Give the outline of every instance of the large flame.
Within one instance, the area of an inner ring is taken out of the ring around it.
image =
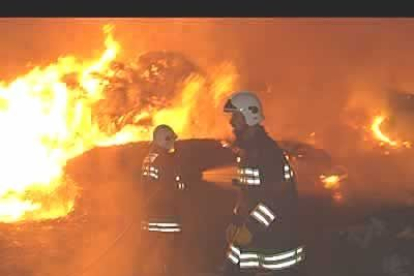
[[[172,126],[181,138],[214,138],[227,135],[226,128],[227,124],[226,117],[221,115],[221,106],[225,97],[234,90],[238,79],[238,75],[234,66],[227,63],[225,63],[215,69],[211,76],[211,81],[209,84],[206,78],[200,75],[193,75],[188,78],[185,83],[180,94],[173,103],[173,107],[161,110],[153,115],[154,125],[162,123]]]
[[[169,123],[179,135],[189,137],[191,132],[202,137],[201,132],[192,131],[190,113],[195,110],[199,113],[199,119],[206,115],[199,112],[201,106],[200,101],[205,100],[200,92],[205,92],[206,79],[196,75],[188,78],[179,94],[169,108],[155,111],[141,110],[132,115],[136,118],[152,117],[152,124],[150,128],[132,124],[125,125],[115,133],[107,134],[93,118],[93,105],[105,98],[105,92],[110,85],[109,80],[116,74],[113,64],[120,50],[120,46],[112,36],[113,27],[108,25],[103,28],[105,35],[105,50],[98,60],[86,63],[80,62],[71,56],[61,58],[55,63],[43,68],[35,68],[27,74],[7,84],[0,82],[0,127],[2,131],[0,138],[0,163],[2,170],[0,174],[0,222],[14,222],[18,221],[52,219],[64,216],[73,211],[78,191],[75,184],[65,176],[64,169],[67,161],[94,147],[116,145],[142,140],[148,140],[150,131],[159,123]],[[233,89],[235,72],[222,72],[209,85],[214,90],[209,101],[214,106],[218,105],[221,98]],[[203,124],[206,136],[214,134],[208,124]],[[209,123],[213,126],[217,124],[210,115]],[[197,122],[193,122],[197,130],[203,130]]]
[[[113,39],[110,26],[105,26],[104,31],[107,35],[105,42],[106,49],[102,55],[97,61],[87,64],[78,63],[74,57],[59,58],[58,62],[45,68],[36,68],[24,76],[19,78],[8,84],[0,83],[0,127],[2,131],[0,138],[0,162],[2,170],[0,174],[0,221],[11,222],[27,219],[51,219],[66,215],[73,209],[76,192],[72,184],[65,178],[63,169],[67,161],[95,145],[98,140],[105,138],[91,122],[90,117],[92,104],[103,97],[103,85],[95,75],[96,72],[110,74],[109,65],[115,58],[119,50],[119,46]],[[64,79],[70,75],[75,75],[80,85],[76,88],[72,88]]]
[[[393,140],[387,136],[387,135],[382,132],[381,127],[382,124],[386,118],[386,117],[381,115],[375,117],[371,126],[371,129],[373,133],[375,138],[382,142],[394,147],[398,146],[398,142]]]
[[[395,139],[390,138],[387,134],[385,134],[381,128],[382,124],[383,124],[387,117],[384,115],[377,115],[379,116],[375,116],[371,125],[371,130],[375,139],[379,141],[381,145],[387,145],[393,148],[407,147],[411,147],[411,143],[406,141],[402,141]]]

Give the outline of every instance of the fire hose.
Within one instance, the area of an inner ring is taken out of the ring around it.
[[[105,250],[82,269],[78,272],[67,274],[67,276],[75,276],[84,275],[100,261],[111,249],[115,248],[115,247],[118,243],[126,234],[132,227],[137,220],[132,220],[124,229],[113,241]],[[161,189],[161,186],[153,192],[146,200],[143,205],[144,209],[150,201]]]

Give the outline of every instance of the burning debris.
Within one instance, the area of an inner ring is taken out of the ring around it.
[[[114,70],[114,75],[106,78],[106,80],[109,84],[105,90],[105,98],[96,103],[93,109],[93,118],[99,122],[101,129],[106,129],[107,132],[113,134],[119,131],[124,127],[128,125],[138,125],[144,128],[150,129],[153,125],[153,114],[163,109],[172,107],[174,99],[180,96],[182,90],[186,84],[190,77],[206,78],[194,64],[179,53],[167,52],[150,52],[139,56],[138,60],[127,63],[115,62],[111,65]]]
[[[385,116],[378,116],[376,117],[375,117],[373,122],[371,126],[371,129],[376,139],[377,138],[381,143],[386,144],[384,143],[388,144],[393,147],[395,147],[399,144],[397,142],[392,140],[383,133],[380,127],[381,127],[381,125],[384,121],[385,120]]]
[[[375,117],[372,123],[371,128],[373,134],[375,138],[379,141],[381,146],[382,146],[386,145],[391,147],[392,148],[400,148],[402,147],[409,148],[411,147],[411,143],[407,141],[401,141],[390,138],[388,135],[383,132],[382,127],[383,123],[386,121],[387,117],[383,115],[380,115]]]
[[[381,146],[386,146],[397,149],[411,148],[411,142],[414,137],[412,134],[411,128],[412,118],[414,114],[414,97],[412,93],[390,92],[388,95],[388,115],[380,115],[375,117],[371,126],[374,137],[380,141]],[[386,134],[384,131],[385,128]]]
[[[323,183],[325,188],[330,189],[336,188],[338,187],[341,180],[340,176],[336,175],[328,175],[330,176],[321,175],[320,178]]]
[[[89,149],[106,136],[90,119],[91,105],[102,97],[103,86],[94,73],[98,71],[102,74],[111,75],[112,71],[109,66],[116,56],[120,46],[113,39],[110,28],[105,27],[106,38],[105,43],[106,49],[99,60],[89,63],[81,63],[72,57],[59,58],[58,62],[45,68],[36,68],[24,76],[17,79],[9,84],[0,84],[0,98],[2,103],[0,113],[0,124],[3,130],[1,138],[1,157],[0,162],[5,169],[1,173],[0,208],[0,220],[4,222],[11,222],[30,219],[52,219],[66,215],[73,210],[75,200],[77,196],[77,190],[72,188],[70,194],[60,193],[61,188],[72,184],[64,181],[64,167],[67,161]],[[64,82],[68,76],[75,76],[78,82],[76,86]],[[24,153],[22,157],[17,156],[17,152]]]
[[[55,63],[43,68],[36,67],[27,74],[9,83],[0,84],[0,125],[3,130],[0,140],[0,149],[2,153],[0,161],[4,169],[0,181],[0,221],[5,222],[52,219],[62,217],[73,211],[79,192],[74,183],[65,179],[64,167],[69,160],[95,147],[117,145],[148,139],[153,127],[161,123],[170,124],[182,138],[189,137],[195,133],[200,137],[214,135],[209,126],[217,124],[217,119],[213,116],[201,118],[201,115],[189,116],[194,107],[199,115],[204,108],[214,108],[220,104],[220,99],[227,93],[233,90],[237,77],[234,67],[227,65],[220,67],[212,73],[213,80],[209,80],[193,63],[180,54],[165,52],[151,52],[140,56],[137,61],[121,63],[116,60],[121,48],[112,36],[113,26],[104,26],[105,40],[105,49],[100,58],[90,62],[82,62],[71,56],[61,58]],[[199,102],[206,100],[212,103],[201,108]],[[203,120],[204,129],[200,128],[199,120]],[[18,152],[25,154],[19,158]],[[198,131],[192,131],[195,126]]]
[[[344,120],[349,127],[359,134],[359,138],[363,143],[360,149],[367,150],[380,151],[387,156],[392,152],[399,152],[403,150],[411,148],[414,137],[411,130],[411,124],[414,113],[414,98],[412,94],[408,93],[403,93],[391,91],[381,96],[356,95],[355,98],[351,99],[346,110]]]
[[[225,94],[236,89],[237,77],[235,67],[229,64],[204,71],[184,55],[174,52],[148,52],[131,61],[121,61],[117,59],[121,48],[112,35],[113,30],[110,26],[103,28],[106,35],[105,48],[101,57],[94,61],[84,62],[72,57],[64,57],[47,67],[37,68],[12,82],[0,84],[0,125],[3,131],[0,139],[2,171],[0,182],[0,222],[25,222],[24,226],[1,224],[1,241],[6,257],[13,256],[15,260],[10,267],[35,266],[22,262],[20,255],[30,255],[31,260],[38,260],[40,256],[55,256],[52,262],[62,271],[70,258],[79,254],[79,247],[86,244],[83,235],[97,236],[101,226],[96,212],[86,217],[96,219],[92,222],[84,222],[85,216],[77,216],[76,211],[83,210],[83,204],[99,199],[99,207],[118,212],[119,217],[125,217],[119,205],[109,202],[116,191],[126,192],[124,180],[139,170],[132,162],[140,163],[141,156],[147,149],[147,144],[124,144],[148,139],[152,128],[161,122],[172,125],[181,138],[222,137],[220,121],[212,115]],[[200,250],[200,255],[217,250],[218,245],[213,242],[219,238],[226,220],[211,212],[211,198],[221,210],[229,209],[230,193],[201,181],[202,176],[218,183],[223,175],[231,179],[231,168],[220,168],[234,161],[226,148],[221,148],[216,141],[182,141],[181,148],[191,184],[188,217],[199,219],[190,235],[198,236],[192,240],[204,244],[191,250]],[[361,181],[357,182],[360,187],[367,187],[369,179],[378,191],[382,181],[396,185],[395,179],[408,182],[410,177],[401,173],[387,163],[376,163],[377,152],[407,152],[413,140],[399,126],[400,113],[378,105],[379,109],[358,121],[359,133],[368,140],[356,139],[372,151],[374,157],[368,160],[347,162],[352,177],[357,169],[367,172]],[[337,167],[328,151],[294,141],[286,141],[284,147],[298,170],[300,189],[308,188],[341,202],[345,197],[343,190],[349,183],[348,172]],[[347,228],[351,243],[363,251],[360,256],[351,251],[344,259],[354,256],[365,262],[364,251],[392,227],[396,223],[373,219],[358,228]],[[311,231],[316,228],[314,218],[322,218],[317,231],[321,233],[337,221],[343,224],[349,223],[342,216],[330,214],[332,205],[320,212],[312,205],[308,218]],[[389,254],[375,263],[382,263],[389,274],[395,273],[398,263],[407,264],[407,260]],[[84,178],[76,179],[83,189],[68,176],[67,164],[77,158],[87,160],[76,168]],[[404,245],[412,242],[414,226],[403,227],[393,239]],[[310,144],[316,145],[321,136],[319,128],[309,136]],[[378,167],[393,171],[393,175],[384,180],[384,174],[376,174]],[[45,254],[45,250],[57,252],[57,248],[62,251],[70,251],[66,256]],[[100,146],[111,147],[94,151],[91,160],[84,153]],[[69,232],[77,232],[79,243],[74,244]],[[97,184],[104,185],[105,194],[96,192]],[[45,247],[45,237],[53,237],[56,243],[49,242]],[[84,180],[91,175],[97,176],[91,184]],[[107,224],[123,226],[117,218]],[[94,225],[94,230],[84,231],[87,224]],[[21,243],[15,248],[7,248],[17,240]],[[203,255],[202,261],[210,262],[212,258]],[[105,163],[105,167],[96,170],[97,164]],[[0,274],[13,275],[2,268]],[[46,219],[57,219],[52,222],[38,222]],[[201,210],[194,211],[194,201]],[[372,254],[381,246],[373,246]],[[347,267],[363,267],[361,263]],[[107,244],[100,239],[96,244]],[[63,247],[61,237],[67,242]],[[80,199],[80,192],[87,197]],[[107,150],[112,154],[100,154]]]
[[[325,188],[329,190],[332,190],[332,198],[333,198],[335,202],[342,202],[344,199],[343,185],[345,184],[349,177],[347,169],[343,166],[340,166],[336,165],[331,168],[328,172],[330,173],[328,174],[321,174],[319,178]]]

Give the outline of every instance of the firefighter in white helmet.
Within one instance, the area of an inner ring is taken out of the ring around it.
[[[225,276],[248,275],[263,272],[275,275],[297,275],[301,263],[304,258],[304,247],[299,243],[297,218],[298,202],[295,175],[283,151],[278,145],[266,132],[261,124],[264,118],[261,102],[255,94],[248,92],[239,92],[232,95],[224,107],[224,112],[231,113],[231,124],[235,138],[233,148],[237,155],[238,179],[233,180],[233,184],[239,187],[239,198],[234,211],[234,219],[227,229],[227,238],[229,243],[224,274]]]
[[[182,267],[181,264],[183,260],[179,259],[182,254],[177,254],[181,246],[180,237],[182,230],[182,220],[181,216],[182,210],[182,193],[185,189],[185,185],[182,180],[179,165],[179,161],[175,152],[175,143],[177,136],[171,127],[164,125],[158,125],[153,132],[153,140],[151,144],[149,153],[144,159],[142,167],[142,182],[144,197],[152,197],[145,209],[142,224],[142,228],[144,236],[142,240],[146,243],[144,256],[145,260],[142,265],[148,268],[140,268],[150,273],[164,273],[170,275],[177,275]],[[163,271],[157,271],[160,267]]]

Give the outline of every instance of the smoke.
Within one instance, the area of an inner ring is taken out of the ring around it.
[[[414,84],[409,74],[413,66],[411,51],[414,42],[406,39],[414,25],[414,21],[409,19],[302,19],[17,19],[4,19],[0,21],[0,31],[6,39],[0,57],[7,66],[1,68],[2,79],[11,78],[27,70],[26,64],[46,64],[65,54],[74,54],[80,58],[91,58],[103,48],[101,26],[106,23],[116,24],[116,36],[123,48],[121,58],[129,59],[149,50],[154,51],[164,50],[181,52],[203,68],[211,68],[222,62],[231,61],[240,74],[240,85],[236,88],[258,91],[265,100],[266,123],[270,132],[278,137],[304,139],[313,131],[321,136],[342,121],[349,98],[367,93],[375,97],[382,97],[384,89],[412,90]],[[328,140],[338,138],[329,136]]]
[[[413,81],[409,73],[414,66],[412,54],[413,41],[406,39],[414,27],[414,20],[358,19],[252,19],[248,23],[240,20],[238,25],[229,24],[221,27],[226,30],[224,51],[230,48],[239,53],[236,65],[241,75],[242,87],[260,91],[265,104],[266,127],[276,139],[296,139],[305,141],[315,138],[317,146],[328,150],[333,156],[335,161],[350,168],[352,177],[347,185],[351,200],[361,202],[374,201],[378,204],[407,204],[413,199],[410,184],[414,178],[409,165],[412,153],[397,154],[393,157],[382,156],[379,152],[369,153],[366,148],[372,149],[371,141],[365,141],[361,128],[356,129],[349,126],[355,122],[362,126],[369,126],[374,115],[387,111],[386,95],[390,90],[414,91]],[[309,137],[314,131],[316,137]]]
[[[346,127],[345,121],[356,113],[370,114],[383,106],[384,96],[388,89],[414,91],[414,82],[411,76],[414,68],[414,40],[408,39],[414,28],[414,20],[407,19],[283,19],[0,19],[0,33],[3,37],[0,55],[3,65],[0,69],[1,79],[6,81],[26,72],[35,65],[44,65],[55,61],[59,56],[74,55],[80,59],[97,57],[103,50],[102,24],[113,23],[116,27],[116,37],[124,49],[120,58],[129,59],[149,50],[154,51],[164,50],[181,52],[207,71],[223,62],[230,62],[238,72],[236,88],[257,91],[263,99],[266,119],[265,126],[275,138],[306,140],[313,131],[319,144],[339,157],[357,178],[350,188],[364,198],[371,198],[374,191],[380,191],[380,200],[392,198],[400,202],[407,200],[406,196],[402,196],[395,187],[408,186],[414,176],[406,172],[409,168],[408,155],[379,161],[377,156],[364,157],[355,150],[359,135]],[[110,185],[111,179],[101,178],[101,185],[90,192],[102,213],[95,216],[97,222],[93,229],[88,230],[94,237],[87,246],[80,241],[74,267],[82,267],[101,252],[127,224],[128,219],[138,215],[134,205],[139,199],[134,198],[132,181]],[[108,259],[104,260],[105,268],[113,267],[113,271],[93,271],[98,275],[112,275],[130,271],[138,255],[133,244],[124,243],[111,254],[113,263],[109,266]],[[200,125],[200,136],[210,132],[215,135],[223,134],[216,129],[228,128],[224,118],[208,121],[208,127]],[[199,124],[204,114],[221,112],[220,105],[224,97],[219,97],[210,111],[204,104],[197,112],[195,125]],[[125,164],[119,160],[119,167],[100,168],[97,174],[124,168]],[[60,270],[42,274],[62,275]],[[105,190],[110,186],[118,189]],[[135,160],[131,155],[127,160]]]
[[[368,20],[314,19],[302,19],[256,20],[233,27],[233,36],[229,35],[226,47],[238,49],[241,58],[238,65],[246,88],[265,91],[267,123],[271,132],[280,136],[291,136],[302,137],[314,131],[318,134],[325,129],[340,122],[349,99],[356,95],[361,96],[365,94],[373,95],[374,99],[382,96],[381,92],[392,87],[396,89],[411,89],[412,84],[407,73],[407,69],[410,50],[404,37],[408,34],[411,21]]]

